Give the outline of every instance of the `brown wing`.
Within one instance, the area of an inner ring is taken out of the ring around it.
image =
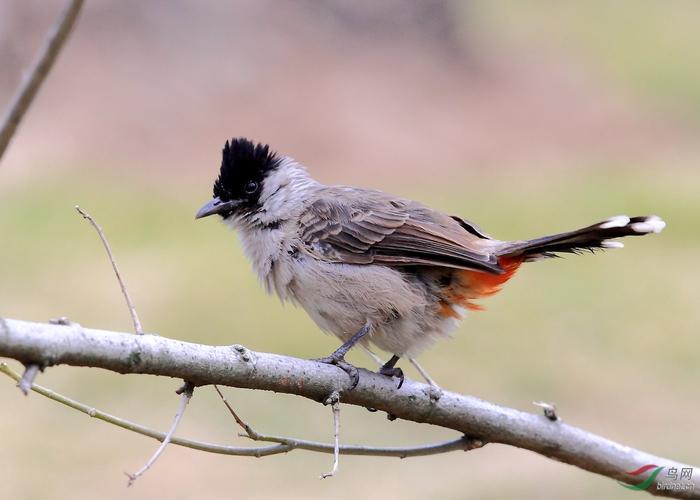
[[[333,188],[323,193],[323,197],[307,208],[300,218],[300,235],[308,251],[318,258],[329,261],[357,264],[379,263],[396,266],[421,265],[432,265],[462,269],[478,270],[498,274],[504,271],[498,264],[497,258],[490,250],[493,246],[491,240],[472,228],[468,222],[441,214],[414,202],[391,198],[381,192]]]

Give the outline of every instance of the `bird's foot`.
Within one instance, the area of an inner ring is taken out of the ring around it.
[[[381,367],[378,372],[379,374],[387,376],[392,378],[395,377],[399,379],[397,389],[401,388],[405,379],[404,374],[401,368],[395,367],[396,364],[400,358],[399,356],[395,355]]]
[[[402,369],[398,367],[392,367],[382,366],[377,373],[387,376],[391,378],[395,377],[399,380],[398,384],[397,389],[401,388],[404,382],[405,377]]]
[[[350,378],[351,384],[349,390],[353,390],[359,383],[359,373],[357,368],[345,360],[343,354],[340,354],[336,351],[330,355],[322,358],[317,358],[312,360],[322,363],[336,366],[346,372]]]
[[[358,385],[359,379],[359,373],[357,368],[346,361],[344,357],[346,353],[366,335],[369,333],[370,328],[369,323],[367,323],[349,339],[345,342],[335,351],[330,355],[324,358],[314,359],[314,361],[337,366],[348,374],[351,380],[351,385],[349,390],[353,390]]]

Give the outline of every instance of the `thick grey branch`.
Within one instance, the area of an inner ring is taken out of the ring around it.
[[[507,408],[472,397],[443,390],[437,399],[430,386],[407,380],[401,390],[397,390],[390,379],[361,369],[359,386],[348,392],[348,375],[335,367],[315,362],[272,354],[251,351],[242,346],[210,346],[188,343],[153,335],[137,335],[84,328],[77,324],[59,325],[0,319],[0,356],[12,358],[24,363],[45,366],[60,364],[101,368],[123,373],[161,375],[187,380],[197,385],[215,384],[299,395],[317,401],[323,401],[334,391],[341,391],[343,403],[374,408],[403,419],[449,428],[485,442],[500,443],[526,449],[589,471],[631,484],[641,483],[642,479],[627,473],[648,464],[683,469],[691,466],[646,453],[589,433],[558,420],[553,422],[543,416]],[[697,498],[700,491],[700,474],[694,474],[689,482],[694,489],[676,491],[656,490],[660,476],[647,492],[681,498]]]
[[[0,159],[1,159],[19,124],[49,72],[66,41],[74,25],[84,0],[69,0],[59,17],[51,27],[44,43],[34,63],[14,95],[2,120],[0,127]]]

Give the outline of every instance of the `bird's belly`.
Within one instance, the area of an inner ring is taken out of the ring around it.
[[[440,307],[439,300],[430,294],[422,283],[409,277],[395,268],[373,265],[359,265],[321,262],[313,260],[299,259],[294,264],[294,279],[288,284],[288,292],[296,303],[302,306],[320,328],[333,334],[344,341],[349,338],[367,323],[372,327],[367,338],[380,349],[398,355],[415,355],[438,339],[447,335],[457,326],[455,318],[445,318],[439,314]]]

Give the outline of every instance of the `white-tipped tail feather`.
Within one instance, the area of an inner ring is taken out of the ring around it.
[[[625,215],[618,215],[620,216],[615,216],[608,219],[598,226],[602,229],[606,229],[618,227],[624,227],[630,223],[630,218]]]
[[[504,247],[497,255],[502,256],[512,256],[525,255],[525,261],[532,261],[555,256],[559,253],[579,253],[587,250],[592,251],[599,249],[624,248],[623,244],[616,239],[628,236],[639,236],[652,233],[660,233],[665,227],[665,222],[659,217],[654,215],[650,216],[630,217],[623,215],[618,215],[596,224],[577,230],[525,241],[505,243]]]
[[[624,248],[624,243],[618,241],[610,240],[605,240],[601,242],[601,247],[604,248],[609,249],[620,248]]]
[[[642,234],[653,233],[659,233],[666,227],[666,223],[658,216],[648,216],[645,220],[638,222],[633,223],[631,227],[634,231]]]

